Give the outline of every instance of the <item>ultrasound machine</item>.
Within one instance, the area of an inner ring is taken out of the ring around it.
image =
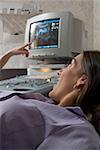
[[[64,68],[66,63],[72,58],[72,54],[75,53],[75,54],[79,53],[82,49],[86,49],[87,45],[87,36],[85,28],[83,21],[79,20],[80,19],[75,18],[71,12],[49,12],[51,13],[46,13],[35,16],[27,20],[26,28],[25,33],[25,43],[29,43],[29,42],[33,43],[29,46],[29,50],[30,54],[28,59],[37,61],[37,63],[39,59],[40,63],[30,65],[27,69],[27,75],[16,76],[16,77],[9,79],[1,81],[0,82],[0,90],[11,90],[21,92],[30,91],[39,92],[44,94],[48,92],[52,89],[53,85],[57,83],[57,71],[60,69]]]

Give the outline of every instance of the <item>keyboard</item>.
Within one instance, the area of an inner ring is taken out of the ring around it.
[[[53,87],[53,85],[57,83],[57,79],[56,77],[46,78],[35,78],[30,76],[24,75],[25,76],[20,76],[5,80],[0,81],[0,90],[16,91],[21,92],[29,91],[38,92],[44,94],[49,92]]]

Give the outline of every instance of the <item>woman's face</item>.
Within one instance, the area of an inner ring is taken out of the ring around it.
[[[81,63],[82,62],[83,54],[80,54],[78,55],[74,58],[73,58],[71,62],[67,67],[60,71],[59,70],[58,78],[59,80],[57,84],[55,85],[54,86],[52,91],[50,91],[49,96],[50,97],[55,101],[59,103],[66,95],[72,91],[77,81],[81,76],[81,72],[82,68]]]

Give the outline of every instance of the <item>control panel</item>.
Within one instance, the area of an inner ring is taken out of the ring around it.
[[[35,76],[35,78],[31,76],[23,75],[25,76],[20,76],[5,80],[0,81],[0,90],[16,91],[18,91],[22,92],[29,91],[38,92],[44,94],[48,92],[52,89],[53,85],[57,83],[57,79],[56,77],[46,78],[39,78],[41,77],[37,78]]]

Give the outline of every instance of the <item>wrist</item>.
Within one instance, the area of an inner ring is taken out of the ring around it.
[[[12,50],[11,50],[7,52],[7,55],[10,57],[14,56],[14,54]]]

